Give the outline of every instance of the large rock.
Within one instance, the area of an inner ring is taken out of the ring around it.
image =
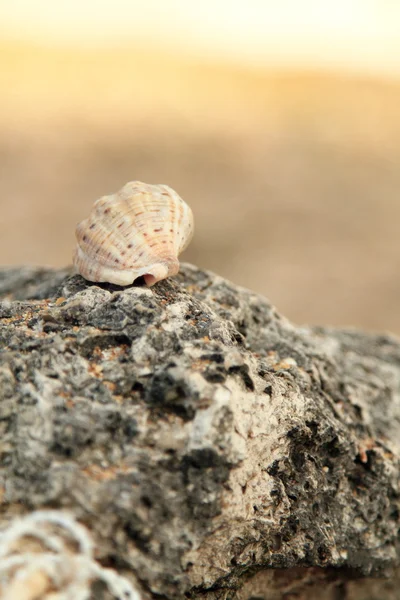
[[[140,584],[144,598],[175,599],[188,598],[253,600],[287,598],[338,599],[398,598],[395,579],[371,581],[370,576],[387,576],[399,563],[400,494],[399,477],[400,437],[400,342],[392,336],[293,326],[264,298],[187,264],[179,275],[149,288],[139,285],[126,288],[86,282],[79,276],[39,269],[4,270],[0,276],[0,457],[1,525],[6,525],[13,516],[43,508],[67,509],[91,531],[97,547],[97,558]]]

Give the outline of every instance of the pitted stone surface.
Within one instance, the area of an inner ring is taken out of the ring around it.
[[[399,478],[400,436],[400,343],[395,337],[293,326],[264,298],[189,265],[183,265],[180,274],[149,289],[139,284],[127,288],[86,282],[79,276],[33,268],[3,270],[0,274],[0,469],[1,524],[5,525],[14,515],[44,507],[67,508],[93,532],[100,560],[141,582],[144,598],[263,599],[288,597],[288,588],[299,598],[317,597],[338,600],[340,590],[352,589],[350,598],[368,598],[351,578],[383,573],[399,564],[400,493]]]

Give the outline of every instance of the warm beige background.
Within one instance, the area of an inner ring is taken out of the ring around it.
[[[193,208],[196,219],[196,236],[184,258],[267,295],[285,315],[296,321],[361,327],[400,332],[400,235],[400,90],[395,67],[386,80],[379,76],[379,64],[369,76],[366,62],[358,73],[336,69],[336,74],[324,67],[286,69],[243,63],[185,57],[185,53],[144,44],[119,49],[37,44],[37,40],[9,41],[0,43],[0,260],[2,264],[45,264],[59,267],[70,261],[75,223],[87,215],[93,200],[133,179],[172,185]],[[390,53],[390,63],[396,65],[396,54]]]

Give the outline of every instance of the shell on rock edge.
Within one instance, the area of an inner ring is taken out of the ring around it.
[[[187,247],[193,235],[194,223],[192,211],[176,192],[166,185],[151,185],[136,181],[128,182],[118,193],[99,198],[95,203],[88,218],[79,223],[76,229],[77,245],[73,260],[75,268],[85,279],[95,282],[106,282],[124,286],[131,284],[140,276],[144,276],[146,284],[150,286],[161,280],[178,273],[179,269],[178,255]]]

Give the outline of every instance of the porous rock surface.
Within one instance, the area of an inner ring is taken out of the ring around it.
[[[3,270],[0,274],[0,525],[6,525],[14,516],[42,508],[67,509],[90,529],[96,544],[97,559],[135,581],[145,598],[172,599],[189,598],[251,600],[287,598],[346,599],[399,598],[394,570],[399,563],[400,494],[399,477],[400,435],[400,342],[392,336],[294,326],[281,316],[266,299],[189,265],[183,265],[180,274],[149,289],[140,284],[125,288],[90,283],[68,272],[29,268]]]

